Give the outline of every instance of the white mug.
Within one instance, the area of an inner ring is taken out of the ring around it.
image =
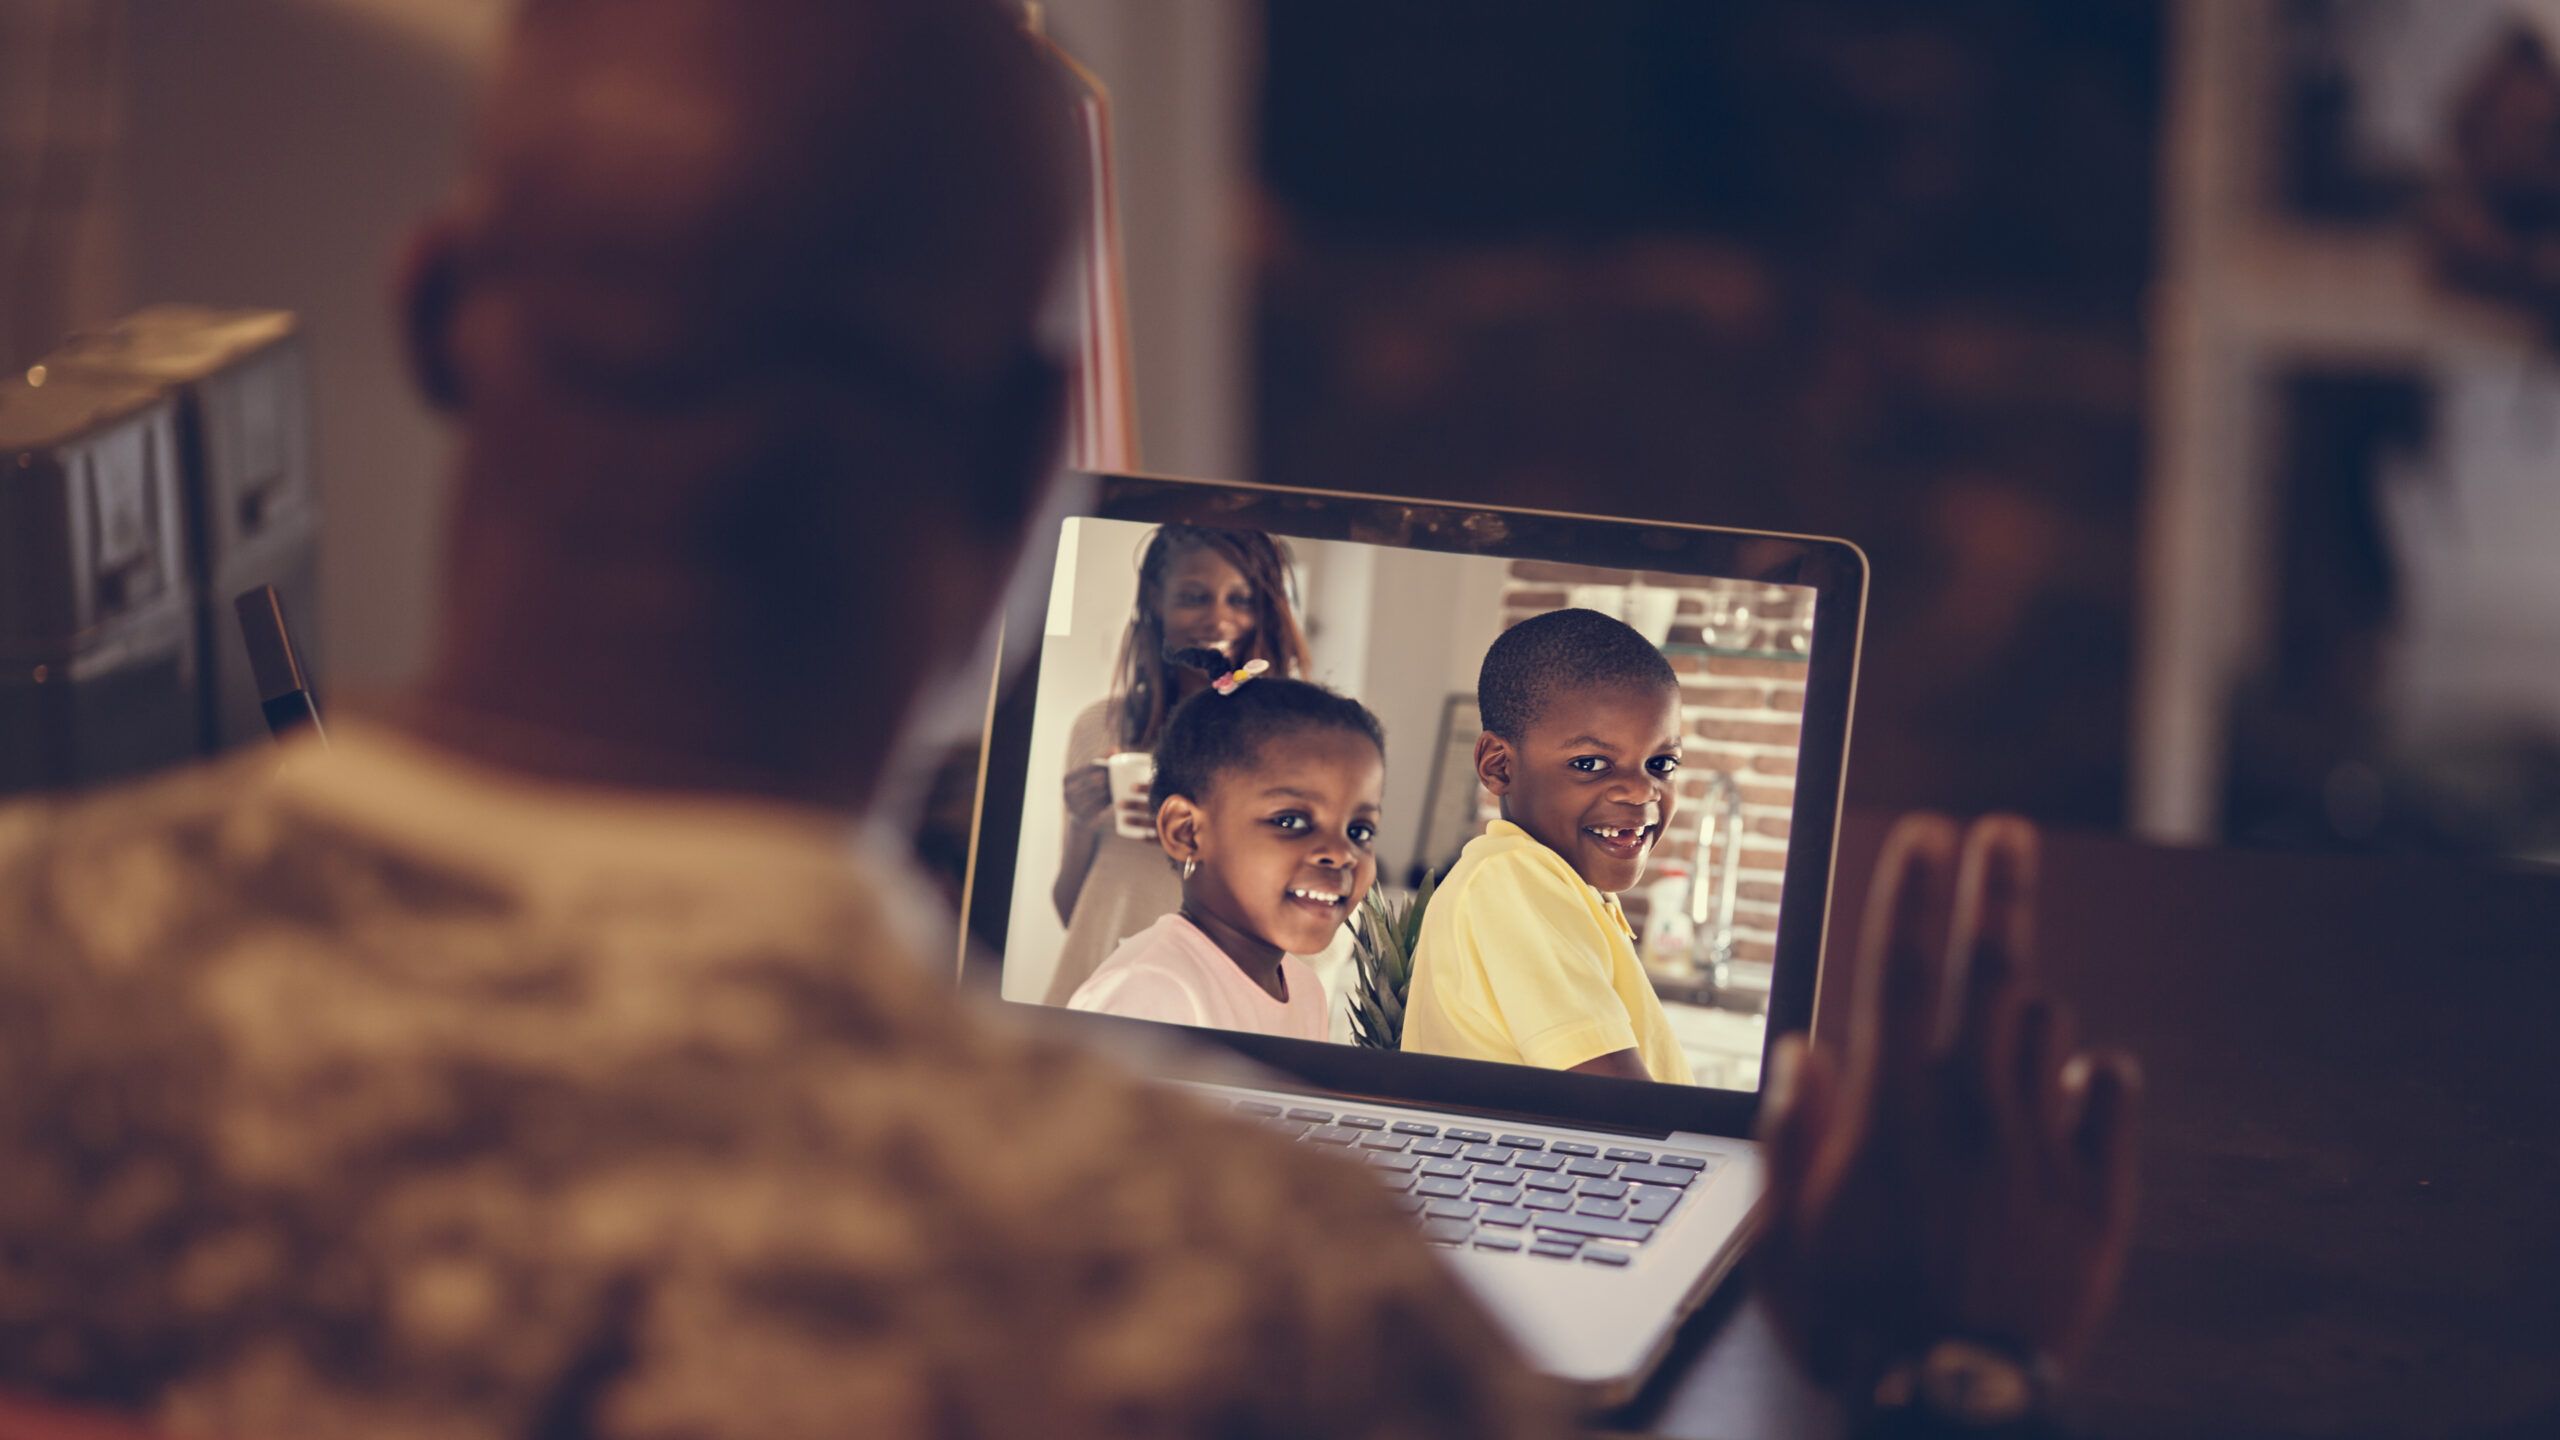
[[[1107,770],[1117,833],[1132,839],[1152,839],[1156,833],[1151,819],[1144,823],[1132,822],[1124,807],[1137,798],[1140,787],[1151,784],[1156,765],[1150,753],[1133,751],[1114,754],[1102,761]]]

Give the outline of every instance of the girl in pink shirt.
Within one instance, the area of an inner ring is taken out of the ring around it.
[[[1120,944],[1068,1001],[1071,1008],[1159,1021],[1317,1040],[1327,1039],[1330,1004],[1311,970],[1295,956],[1322,952],[1364,899],[1374,879],[1376,834],[1383,784],[1383,735],[1376,718],[1359,703],[1308,682],[1264,677],[1254,665],[1233,672],[1216,651],[1186,651],[1182,659],[1221,672],[1216,683],[1175,709],[1156,748],[1156,839],[1181,878],[1182,906]]]

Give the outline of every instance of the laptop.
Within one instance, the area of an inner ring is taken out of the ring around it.
[[[1630,1399],[1689,1314],[1738,1261],[1763,1187],[1753,1132],[1771,1037],[1810,1027],[1825,926],[1865,602],[1866,564],[1857,547],[1837,539],[1157,476],[1079,475],[1063,516],[1033,536],[996,674],[1013,677],[991,704],[964,905],[963,979],[1148,1066],[1176,1035],[1250,1060],[1205,1096],[1372,1172],[1541,1368],[1600,1406]],[[1635,884],[1619,893],[1628,939],[1675,1035],[1691,1083],[1659,1083],[1402,1049],[1392,965],[1363,960],[1358,915],[1302,961],[1326,992],[1326,1038],[1135,1019],[1094,1009],[1075,971],[1181,902],[1173,859],[1141,821],[1091,809],[1103,786],[1132,784],[1150,763],[1117,741],[1159,652],[1215,633],[1241,657],[1256,646],[1236,626],[1303,634],[1303,677],[1362,701],[1386,735],[1374,845],[1378,897],[1404,905],[1499,814],[1476,778],[1476,678],[1486,647],[1512,623],[1567,607],[1615,615],[1660,649],[1679,681],[1682,741],[1673,801]],[[1164,624],[1173,551],[1279,558],[1265,596],[1237,583],[1249,563],[1191,568],[1213,582],[1181,603],[1240,605],[1247,619],[1178,636]],[[1141,567],[1156,549],[1158,624],[1142,625]],[[1083,794],[1085,823],[1069,824],[1070,787]]]

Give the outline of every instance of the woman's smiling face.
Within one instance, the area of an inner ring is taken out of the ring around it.
[[[1163,650],[1169,655],[1189,647],[1216,649],[1234,659],[1250,651],[1260,619],[1260,599],[1251,583],[1233,563],[1214,548],[1194,547],[1166,564],[1157,615],[1163,632]]]

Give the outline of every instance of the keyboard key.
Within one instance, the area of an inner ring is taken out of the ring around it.
[[[1407,1211],[1418,1216],[1422,1205],[1427,1203],[1425,1198],[1406,1193],[1391,1196],[1393,1201]],[[1391,1180],[1397,1177],[1385,1177]]]
[[[1533,1137],[1511,1134],[1500,1135],[1497,1143],[1519,1150],[1542,1150],[1545,1144],[1543,1140]]]
[[[1682,1193],[1678,1190],[1655,1187],[1647,1187],[1637,1192],[1629,1202],[1628,1220],[1643,1224],[1654,1224],[1664,1218],[1676,1205]]]
[[[1586,1198],[1577,1202],[1573,1213],[1616,1219],[1623,1218],[1627,1211],[1626,1201],[1597,1198]]]
[[[1423,1221],[1422,1228],[1425,1238],[1433,1243],[1454,1245],[1466,1241],[1473,1229],[1471,1223],[1452,1219],[1430,1218]]]
[[[1286,1119],[1315,1124],[1330,1124],[1334,1119],[1332,1112],[1304,1107],[1297,1107],[1286,1111]]]
[[[1482,1203],[1506,1206],[1516,1204],[1522,1193],[1517,1186],[1490,1186],[1478,1184],[1470,1193],[1472,1199]]]
[[[1604,1158],[1622,1162],[1651,1163],[1655,1156],[1650,1152],[1627,1148],[1613,1147],[1604,1151]]]
[[[1312,1127],[1304,1123],[1285,1119],[1274,1119],[1260,1122],[1285,1139],[1294,1139],[1307,1133]]]
[[[1576,1183],[1574,1179],[1559,1175],[1531,1173],[1525,1176],[1525,1184],[1530,1190],[1560,1193],[1569,1193],[1573,1191]]]
[[[1532,1211],[1514,1206],[1493,1206],[1481,1210],[1478,1215],[1480,1222],[1487,1225],[1516,1229],[1528,1225],[1532,1218]]]
[[[1571,1259],[1577,1254],[1579,1247],[1575,1245],[1549,1242],[1542,1240],[1529,1246],[1529,1253],[1551,1259]]]
[[[1536,1152],[1524,1152],[1514,1156],[1512,1164],[1520,1168],[1551,1172],[1559,1170],[1568,1162],[1564,1157]]]
[[[1304,1138],[1311,1143],[1330,1146],[1346,1146],[1355,1144],[1361,1137],[1361,1132],[1338,1126],[1324,1126],[1313,1129]]]
[[[1709,1167],[1709,1160],[1700,1157],[1669,1153],[1658,1156],[1657,1163],[1665,1167],[1689,1170],[1694,1172],[1703,1171]]]
[[[1595,1157],[1599,1153],[1596,1146],[1580,1142],[1558,1141],[1552,1143],[1549,1148],[1552,1153],[1572,1157]]]
[[[1439,1134],[1438,1126],[1412,1121],[1396,1121],[1389,1128],[1395,1133],[1403,1135],[1428,1138]]]
[[[1236,1103],[1234,1107],[1239,1113],[1259,1117],[1278,1117],[1284,1113],[1281,1106],[1264,1101],[1244,1100]]]
[[[1409,1174],[1392,1171],[1379,1171],[1376,1175],[1377,1179],[1393,1192],[1402,1192],[1409,1191],[1415,1182],[1415,1177]]]
[[[1383,1134],[1366,1134],[1358,1144],[1363,1151],[1389,1153],[1402,1152],[1410,1142],[1406,1137]]]
[[[1620,1173],[1623,1178],[1644,1183],[1683,1187],[1689,1185],[1696,1177],[1696,1172],[1653,1165],[1629,1164]]]
[[[1383,1130],[1385,1121],[1373,1117],[1344,1115],[1336,1123],[1349,1128],[1370,1131]]]
[[[1475,1214],[1475,1207],[1465,1201],[1445,1198],[1430,1199],[1424,1206],[1422,1212],[1426,1217],[1447,1219],[1472,1220]]]
[[[1479,1166],[1474,1173],[1474,1179],[1481,1184],[1504,1185],[1516,1185],[1521,1182],[1524,1172],[1516,1168],[1497,1166]]]
[[[1417,1140],[1411,1147],[1414,1153],[1433,1156],[1456,1156],[1465,1148],[1462,1144],[1453,1140],[1443,1138]]]
[[[1567,1197],[1540,1191],[1531,1191],[1523,1194],[1519,1202],[1522,1207],[1541,1212],[1560,1212],[1570,1210],[1571,1202]]]
[[[1575,1213],[1541,1213],[1534,1222],[1540,1231],[1554,1231],[1578,1236],[1642,1242],[1650,1236],[1650,1229],[1623,1220]]]
[[[1401,1173],[1412,1173],[1419,1163],[1414,1156],[1386,1153],[1363,1153],[1363,1161],[1374,1168]]]
[[[1607,1179],[1614,1177],[1618,1172],[1618,1166],[1613,1162],[1587,1158],[1573,1160],[1566,1165],[1564,1173],[1580,1177]]]
[[[1577,1192],[1583,1196],[1604,1199],[1619,1199],[1627,1195],[1629,1188],[1625,1182],[1618,1180],[1591,1179],[1582,1181],[1577,1187]]]
[[[1470,1174],[1470,1167],[1459,1161],[1442,1159],[1435,1159],[1420,1163],[1420,1173],[1430,1176],[1464,1179]]]
[[[1522,1248],[1522,1241],[1516,1236],[1492,1232],[1478,1231],[1473,1238],[1473,1248],[1490,1251],[1517,1252]]]
[[[1491,1133],[1478,1130],[1452,1127],[1443,1132],[1446,1138],[1466,1143],[1489,1143],[1493,1137]]]
[[[1508,1149],[1479,1144],[1466,1146],[1462,1153],[1467,1160],[1493,1165],[1507,1165],[1512,1160],[1514,1152]]]
[[[1624,1267],[1629,1263],[1632,1252],[1616,1246],[1596,1243],[1583,1248],[1581,1257],[1585,1262],[1614,1267]]]
[[[1464,1196],[1468,1188],[1464,1181],[1442,1177],[1432,1177],[1419,1180],[1415,1187],[1415,1193],[1429,1197],[1446,1198],[1456,1198]]]

